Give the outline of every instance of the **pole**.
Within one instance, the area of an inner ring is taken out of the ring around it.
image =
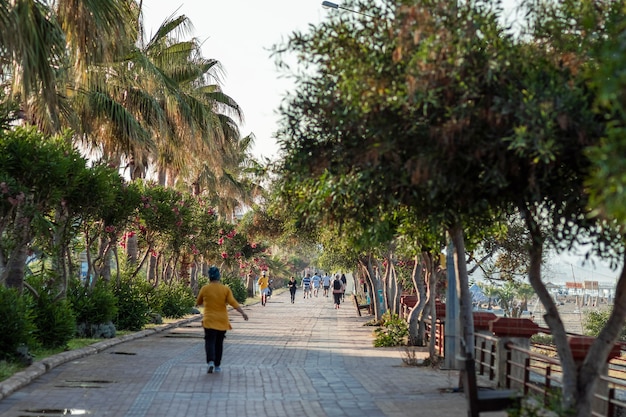
[[[459,343],[460,328],[458,315],[460,310],[457,289],[454,259],[454,244],[450,241],[447,247],[446,256],[447,285],[446,302],[446,311],[444,341],[444,360],[443,367],[446,369],[460,369],[457,362],[457,355]]]

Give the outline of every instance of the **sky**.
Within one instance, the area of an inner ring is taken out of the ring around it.
[[[243,110],[245,121],[240,127],[243,136],[253,133],[256,137],[253,155],[258,158],[277,158],[278,146],[273,136],[278,126],[277,110],[284,95],[292,86],[289,80],[280,77],[269,51],[273,45],[284,42],[293,31],[306,31],[309,24],[316,24],[337,11],[323,8],[320,0],[275,0],[271,1],[247,0],[143,0],[144,23],[148,38],[167,17],[185,15],[190,19],[194,27],[192,35],[201,41],[203,57],[218,60],[224,69],[222,84],[223,92],[235,100]]]

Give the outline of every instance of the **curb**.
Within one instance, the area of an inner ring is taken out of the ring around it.
[[[90,355],[98,353],[104,350],[127,341],[134,340],[152,335],[198,320],[202,318],[202,314],[195,314],[194,316],[185,318],[175,322],[158,326],[137,332],[101,341],[79,349],[63,352],[43,359],[34,363],[25,369],[16,373],[0,383],[0,401],[27,385],[50,370],[58,366],[77,359]]]

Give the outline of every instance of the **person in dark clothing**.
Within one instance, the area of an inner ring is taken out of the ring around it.
[[[341,277],[340,279],[343,285],[342,300],[343,301],[345,301],[345,290],[347,286],[347,280],[345,274],[342,273]]]
[[[343,293],[345,289],[345,288],[340,278],[339,274],[336,274],[335,278],[332,284],[332,290],[334,301],[334,307],[335,309],[339,309],[342,298]]]
[[[294,277],[292,276],[288,282],[288,287],[290,292],[291,298],[291,303],[294,303],[295,301],[295,296],[297,288],[297,282],[296,282]]]

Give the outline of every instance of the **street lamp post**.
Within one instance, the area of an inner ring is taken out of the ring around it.
[[[371,18],[375,18],[374,16],[358,11],[350,9],[344,7],[339,5],[339,4],[328,1],[323,1],[321,5],[325,8],[334,9],[340,9],[348,11],[366,16]]]

